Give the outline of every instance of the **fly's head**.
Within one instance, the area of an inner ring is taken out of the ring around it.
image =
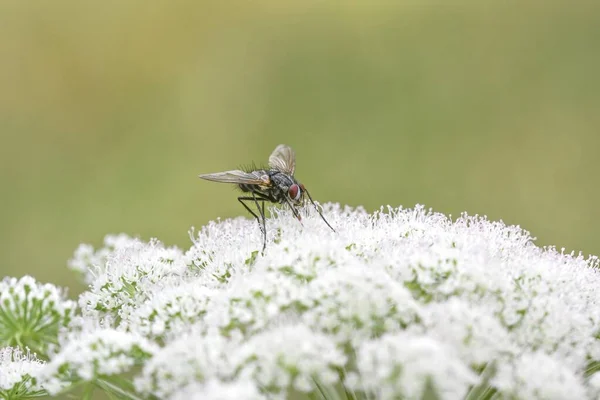
[[[300,205],[303,203],[304,197],[305,188],[303,184],[294,182],[288,189],[288,195],[291,202],[295,205]]]

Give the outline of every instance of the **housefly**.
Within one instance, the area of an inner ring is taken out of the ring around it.
[[[305,186],[297,181],[294,176],[295,166],[295,154],[292,148],[286,145],[278,145],[269,157],[269,169],[254,169],[246,171],[234,170],[209,174],[199,175],[201,179],[217,182],[237,184],[246,195],[239,196],[238,201],[256,218],[263,235],[263,252],[266,247],[266,227],[264,207],[265,202],[287,204],[296,218],[301,221],[300,213],[296,207],[305,203],[304,195],[306,195],[321,217],[330,229],[335,232],[333,228],[327,221],[313,200]],[[251,209],[248,203],[256,207],[258,214]]]

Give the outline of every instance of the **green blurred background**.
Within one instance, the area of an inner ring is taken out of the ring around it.
[[[101,1],[0,1],[0,188],[0,276],[32,274],[39,279],[70,287],[73,295],[82,289],[65,265],[80,241],[99,245],[105,234],[123,232],[188,247],[188,229],[219,217],[246,215],[231,187],[198,180],[198,174],[235,168],[253,161],[263,164],[277,143],[290,144],[297,152],[297,175],[317,200],[364,206],[371,211],[385,204],[410,206],[420,203],[445,213],[478,213],[529,229],[542,245],[551,244],[586,253],[600,253],[599,207],[600,135],[600,7],[593,1],[527,3],[493,2],[397,2],[392,6],[368,2],[304,1]]]

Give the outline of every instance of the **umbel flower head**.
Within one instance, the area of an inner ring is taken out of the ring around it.
[[[88,382],[106,384],[103,379],[107,377],[116,376],[127,372],[135,366],[140,364],[156,351],[156,345],[136,333],[119,331],[114,329],[98,327],[92,331],[86,332],[88,328],[64,338],[64,344],[60,352],[54,355],[44,368],[40,371],[39,376],[46,390],[53,394],[58,393],[71,383]]]
[[[107,237],[101,249],[82,244],[69,264],[91,285],[79,298],[81,313],[60,335],[60,346],[39,375],[53,393],[85,380],[110,391],[134,374],[134,379],[113,394],[166,399],[292,398],[359,399],[591,399],[600,396],[600,290],[599,259],[536,246],[532,237],[522,229],[476,216],[461,215],[456,221],[418,206],[414,209],[390,208],[372,213],[328,203],[323,211],[337,232],[332,232],[313,210],[307,209],[301,225],[289,212],[274,209],[267,225],[267,249],[261,254],[262,238],[255,220],[241,218],[211,223],[192,235],[193,246],[186,250],[165,247],[157,240],[145,242],[122,235]]]
[[[18,346],[22,348],[30,348],[39,354],[45,354],[51,345],[56,344],[59,329],[68,324],[73,315],[76,303],[67,299],[63,291],[51,284],[43,284],[36,281],[33,277],[26,276],[19,279],[6,277],[0,283],[0,346]]]
[[[43,361],[37,359],[36,354],[31,354],[28,350],[24,352],[17,348],[9,347],[0,348],[0,398],[5,399],[14,399],[38,397],[46,394],[45,390],[38,384],[37,376],[44,365]]]

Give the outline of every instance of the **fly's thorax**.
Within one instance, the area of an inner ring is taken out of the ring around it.
[[[273,185],[283,189],[289,188],[292,184],[296,183],[295,180],[292,176],[282,173],[278,171],[269,171],[269,176]]]
[[[280,204],[289,201],[295,204],[300,204],[303,196],[303,186],[297,182],[293,176],[277,171],[270,171],[269,175],[273,184],[274,196],[279,199]]]

